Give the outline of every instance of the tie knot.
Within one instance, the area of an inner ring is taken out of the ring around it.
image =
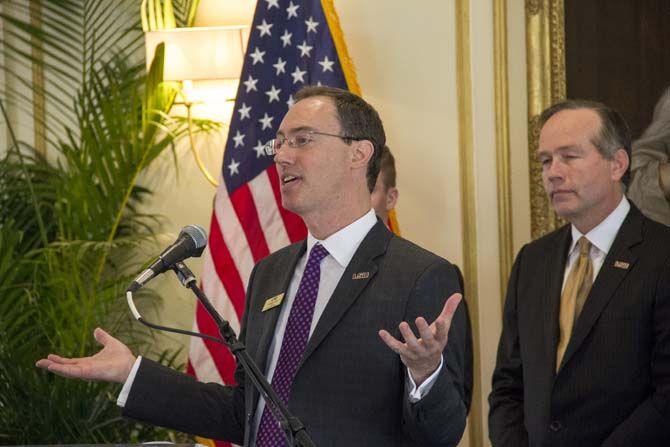
[[[591,245],[590,241],[586,238],[582,236],[578,241],[580,256],[588,256],[590,251]]]
[[[308,264],[318,263],[329,254],[327,250],[320,243],[316,243],[311,250],[309,256],[308,260]]]

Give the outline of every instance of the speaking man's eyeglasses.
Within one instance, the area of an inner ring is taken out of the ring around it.
[[[355,141],[367,140],[370,138],[360,137],[355,137],[344,135],[333,134],[310,130],[296,132],[291,138],[280,136],[267,142],[263,148],[266,155],[271,156],[276,155],[278,151],[286,145],[291,148],[301,148],[314,141],[314,135],[326,136],[339,138],[346,142]]]

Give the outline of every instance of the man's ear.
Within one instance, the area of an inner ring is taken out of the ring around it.
[[[359,141],[354,141],[352,144],[352,164],[356,167],[367,167],[368,163],[372,157],[374,153],[374,147],[371,141],[367,140],[363,140]]]
[[[627,170],[630,164],[630,160],[628,155],[625,149],[621,148],[614,153],[612,160],[612,168],[611,172],[613,180],[618,181],[623,177]]]
[[[397,202],[399,194],[398,188],[394,187],[389,187],[387,191],[386,192],[386,210],[388,211],[392,210],[395,206]]]

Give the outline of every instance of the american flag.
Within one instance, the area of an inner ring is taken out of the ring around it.
[[[306,85],[324,85],[346,88],[360,94],[331,0],[259,0],[257,4],[230,127],[211,220],[209,241],[202,278],[202,288],[216,308],[238,333],[248,279],[254,264],[274,251],[306,237],[306,227],[298,216],[282,208],[277,171],[272,158],[264,154],[263,144],[275,137],[280,122],[293,102],[294,92]],[[235,361],[225,347],[199,338],[192,338],[187,371],[202,381],[232,384]],[[194,326],[196,331],[218,335],[217,328],[202,306],[198,303]]]

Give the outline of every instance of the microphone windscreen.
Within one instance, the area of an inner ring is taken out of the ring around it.
[[[199,249],[204,248],[207,244],[207,234],[205,230],[201,226],[195,225],[188,225],[182,229],[182,233],[184,233],[189,236],[193,240],[195,249]]]

